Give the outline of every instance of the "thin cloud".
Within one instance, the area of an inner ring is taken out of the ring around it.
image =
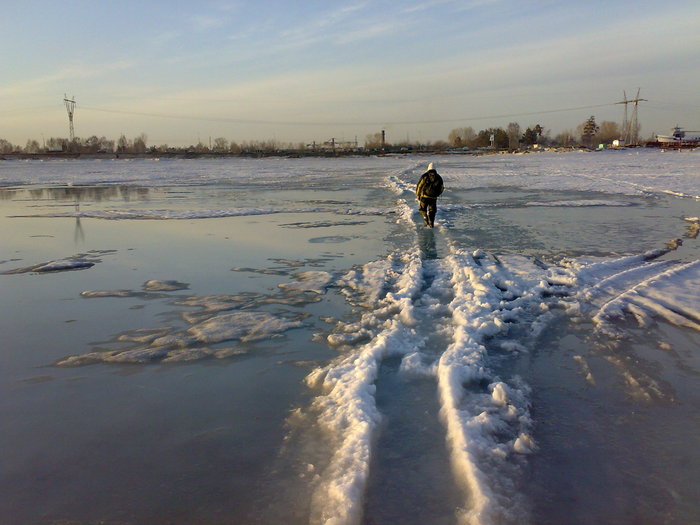
[[[225,22],[225,18],[206,15],[196,15],[192,20],[195,30],[199,31],[203,31],[223,26]]]
[[[402,24],[394,22],[387,22],[385,23],[379,23],[372,25],[368,25],[356,30],[347,32],[336,36],[336,42],[343,44],[347,44],[363,40],[381,37],[399,32],[405,30]]]
[[[106,74],[118,71],[129,69],[135,66],[135,62],[130,60],[119,60],[111,63],[95,65],[93,64],[75,64],[69,65],[51,74],[22,81],[13,85],[0,88],[0,95],[7,96],[23,94],[25,95],[30,92],[42,91],[53,84],[64,83],[69,80],[73,85],[78,80],[99,77]]]
[[[435,9],[448,5],[452,5],[456,10],[461,11],[474,9],[490,5],[501,3],[504,0],[475,0],[467,1],[445,0],[431,0],[405,8],[401,11],[404,13],[413,13]]]

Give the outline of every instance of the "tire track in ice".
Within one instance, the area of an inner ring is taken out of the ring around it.
[[[672,251],[672,248],[653,250],[642,254],[612,259],[589,261],[564,261],[568,268],[562,269],[558,277],[563,282],[567,282],[579,289],[568,306],[573,315],[582,315],[593,323],[594,329],[592,340],[602,358],[612,365],[623,381],[623,385],[631,397],[648,402],[655,400],[673,400],[675,396],[672,387],[663,381],[663,374],[636,354],[636,346],[625,342],[636,335],[630,329],[629,319],[643,329],[652,329],[657,319],[673,325],[700,331],[700,313],[697,307],[700,302],[700,261],[683,264],[673,260],[656,260]],[[584,365],[584,373],[589,382],[596,383],[583,357],[579,356],[579,360]]]

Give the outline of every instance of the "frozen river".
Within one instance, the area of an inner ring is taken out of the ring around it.
[[[333,523],[484,524],[692,523],[700,521],[700,224],[700,152],[631,151],[518,155],[301,159],[0,161],[0,359],[0,523],[11,525],[70,523],[143,524]],[[412,192],[428,162],[434,162],[446,182],[434,231],[423,227]]]

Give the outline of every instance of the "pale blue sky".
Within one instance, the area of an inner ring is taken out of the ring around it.
[[[243,1],[31,1],[3,0],[0,33],[3,55],[0,88],[0,137],[22,145],[30,138],[68,135],[67,115],[62,100],[64,92],[76,98],[75,129],[77,136],[104,135],[111,138],[147,133],[149,144],[187,145],[219,136],[232,140],[320,141],[332,138],[363,141],[366,135],[386,128],[389,141],[446,139],[451,128],[470,125],[476,130],[517,121],[524,127],[540,123],[554,134],[575,127],[593,113],[597,120],[622,120],[622,106],[586,107],[610,104],[641,90],[640,120],[644,137],[653,132],[666,133],[674,124],[700,130],[700,1],[575,1],[447,0],[323,2]],[[587,109],[558,112],[549,111],[583,106]]]

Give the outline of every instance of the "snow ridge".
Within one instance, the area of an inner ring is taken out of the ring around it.
[[[351,272],[344,280],[353,282],[352,288],[369,291],[363,302],[375,311],[364,315],[361,321],[351,327],[356,331],[370,330],[373,334],[370,341],[326,366],[315,370],[306,379],[310,386],[321,389],[322,393],[313,402],[312,410],[317,413],[319,424],[335,445],[332,458],[312,496],[311,523],[346,524],[358,523],[362,514],[362,504],[369,470],[372,438],[381,417],[376,406],[375,383],[382,360],[391,355],[408,353],[415,345],[413,329],[414,319],[412,302],[422,283],[420,252],[415,248],[402,255],[395,254],[389,257],[386,264],[368,264],[363,269]],[[376,288],[377,281],[390,284]]]
[[[445,424],[453,469],[457,480],[465,491],[465,506],[459,517],[462,522],[471,524],[514,523],[526,521],[527,511],[526,504],[515,489],[523,456],[534,451],[536,446],[530,434],[532,422],[529,412],[529,388],[518,376],[505,381],[494,375],[490,368],[490,359],[486,344],[487,339],[508,331],[508,322],[530,318],[533,327],[546,322],[551,316],[547,302],[549,284],[543,279],[526,282],[510,272],[504,263],[480,250],[470,253],[451,244],[447,261],[451,270],[455,297],[451,304],[454,327],[452,342],[439,359],[437,374],[442,418]],[[503,347],[522,350],[522,343]],[[532,331],[536,336],[542,328]]]

